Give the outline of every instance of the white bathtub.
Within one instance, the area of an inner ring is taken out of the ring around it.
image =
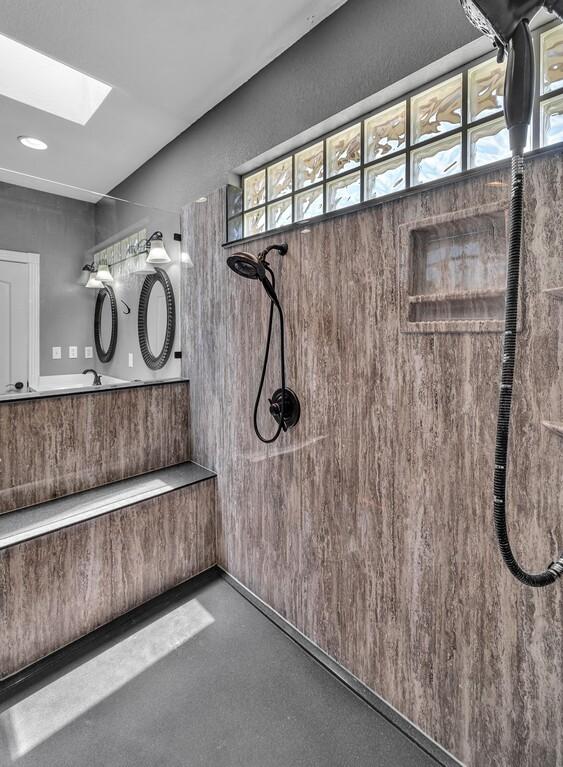
[[[40,376],[39,380],[39,384],[36,388],[37,392],[42,392],[63,389],[73,389],[93,386],[93,373],[85,374],[74,374],[47,376]],[[105,375],[101,373],[102,386],[115,384],[128,383],[127,379],[121,379]]]

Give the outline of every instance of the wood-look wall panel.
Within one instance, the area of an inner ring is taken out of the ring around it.
[[[224,210],[223,193],[210,194],[205,216],[197,204],[184,210],[183,225],[190,233],[192,258],[200,264],[195,278],[185,269],[184,374],[190,376],[193,413],[193,459],[213,466],[217,472],[218,562],[469,767],[563,767],[563,720],[556,711],[563,678],[563,590],[560,584],[545,590],[525,589],[508,574],[497,552],[492,523],[492,469],[501,337],[498,333],[400,333],[398,273],[401,224],[490,204],[510,193],[509,173],[495,171],[307,227],[311,231],[283,233],[290,247],[282,262],[272,255],[288,326],[290,379],[302,402],[302,422],[274,446],[262,446],[252,432],[252,408],[262,360],[267,304],[258,284],[237,277],[224,266],[231,249],[222,249]],[[528,567],[543,567],[563,549],[563,440],[541,427],[541,420],[563,421],[563,303],[541,292],[563,284],[561,212],[563,205],[563,156],[527,161],[526,198],[526,251],[523,264],[524,320],[518,355],[510,479],[510,528],[517,554]],[[280,236],[270,235],[243,247],[255,253]],[[194,344],[193,326],[210,336]]]
[[[174,383],[43,398],[0,403],[0,513],[30,505],[189,460],[189,395],[187,382]]]
[[[215,564],[215,480],[208,480],[6,549],[0,552],[0,678],[6,677],[207,568]]]

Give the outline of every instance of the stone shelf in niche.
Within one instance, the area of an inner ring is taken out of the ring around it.
[[[409,322],[464,322],[477,320],[497,322],[501,320],[503,312],[505,288],[496,289],[481,289],[440,293],[408,295],[409,310],[408,315]]]
[[[563,300],[563,286],[558,287],[543,289],[544,293],[551,297],[556,299]]]
[[[487,289],[460,291],[455,291],[448,293],[435,293],[411,295],[408,298],[409,303],[428,303],[445,302],[453,300],[462,300],[469,301],[479,299],[485,299],[503,297],[505,292],[504,288]]]
[[[505,201],[450,212],[410,222],[399,226],[400,252],[399,276],[400,324],[402,332],[413,333],[466,332],[501,332],[503,327],[506,272],[506,254],[507,210]]]
[[[563,439],[563,422],[542,421],[542,426],[551,432],[557,435]]]

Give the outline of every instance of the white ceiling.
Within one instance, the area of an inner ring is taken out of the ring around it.
[[[0,0],[0,32],[114,87],[112,91],[85,127],[0,96],[0,167],[106,194],[150,157],[345,2],[341,0],[132,0]],[[26,149],[16,139],[20,134],[42,138],[50,147],[42,152]],[[90,199],[76,191],[58,189],[58,193]],[[24,185],[47,189],[46,185],[29,179]],[[14,175],[0,173],[0,178],[14,182]]]

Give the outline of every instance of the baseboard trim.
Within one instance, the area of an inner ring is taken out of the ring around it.
[[[336,661],[248,588],[220,566],[216,566],[216,570],[224,580],[299,646],[318,663],[391,724],[442,767],[465,767],[462,763],[387,702]]]

